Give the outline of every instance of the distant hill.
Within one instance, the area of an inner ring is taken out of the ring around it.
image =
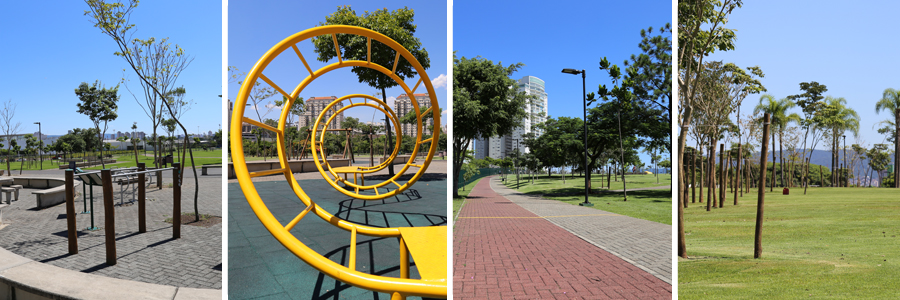
[[[825,168],[830,168],[831,164],[831,151],[821,150],[813,150],[813,152],[810,161],[813,164],[821,165]],[[869,171],[868,163],[868,159],[862,161],[862,163],[857,166],[856,170],[853,170],[854,178],[864,178]],[[877,180],[878,178],[876,174],[872,173],[872,176]],[[892,158],[888,164],[893,164],[893,160]],[[771,160],[772,152],[769,152],[769,156]],[[843,153],[839,151],[838,154],[840,157]],[[850,155],[849,149],[846,155]],[[775,151],[776,155],[778,155],[778,151]],[[787,153],[785,150],[785,156]]]

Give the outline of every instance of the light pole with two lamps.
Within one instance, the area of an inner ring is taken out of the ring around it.
[[[587,103],[586,94],[586,87],[585,83],[586,77],[586,71],[582,69],[581,72],[575,69],[567,68],[562,70],[562,73],[572,74],[575,75],[581,74],[583,81],[583,89],[584,119],[584,133],[583,137],[584,149],[585,187],[585,195],[584,202],[578,204],[581,206],[593,206],[593,204],[588,201],[589,193],[589,189],[590,171],[588,168],[587,145],[587,130],[586,123],[587,125],[586,113],[587,109],[586,108]]]

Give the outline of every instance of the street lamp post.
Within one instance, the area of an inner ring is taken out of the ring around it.
[[[42,149],[43,147],[42,140],[41,123],[39,122],[34,122],[35,125],[36,123],[39,127],[39,138],[38,136],[39,141],[39,145],[38,152],[40,159],[40,170],[43,170],[43,166]]]
[[[586,98],[586,72],[583,68],[580,72],[579,70],[567,68],[562,70],[562,73],[572,74],[574,75],[581,74],[583,81],[583,99],[584,109],[583,113],[584,121],[584,133],[583,137],[584,149],[585,187],[585,195],[584,202],[578,204],[581,206],[593,206],[593,204],[589,202],[588,198],[589,196],[589,188],[590,172],[588,169],[587,146],[587,132],[586,105],[587,105]]]

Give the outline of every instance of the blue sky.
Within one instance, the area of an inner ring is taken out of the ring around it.
[[[116,86],[124,74],[133,81],[128,85],[139,99],[143,97],[136,75],[122,58],[113,55],[117,48],[112,39],[93,27],[84,11],[88,9],[84,1],[53,1],[52,5],[39,1],[6,2],[1,6],[6,13],[0,20],[0,38],[4,46],[0,48],[0,88],[0,102],[11,100],[18,104],[15,119],[22,124],[21,133],[31,133],[39,130],[33,122],[41,122],[43,134],[65,134],[69,129],[94,127],[88,117],[77,113],[76,105],[79,101],[74,91],[82,81],[92,84],[97,79],[108,87]],[[190,133],[213,131],[217,131],[221,122],[221,57],[221,1],[144,1],[135,9],[131,20],[137,27],[135,38],[169,37],[171,43],[180,45],[194,60],[175,83],[184,86],[187,92],[184,99],[195,103],[182,120]],[[118,119],[110,123],[108,131],[129,131],[133,122],[137,122],[138,130],[151,133],[150,120],[129,92],[122,86],[119,90]]]
[[[888,113],[875,114],[875,105],[886,88],[900,89],[900,62],[897,58],[900,41],[896,37],[896,12],[900,10],[900,2],[890,1],[847,2],[841,1],[760,1],[747,1],[730,15],[727,27],[737,29],[736,50],[714,54],[706,59],[732,62],[742,67],[759,66],[766,75],[761,81],[771,95],[778,99],[801,93],[798,83],[813,81],[826,85],[828,89],[825,95],[845,98],[850,106],[861,116],[860,139],[869,146],[876,143],[882,143],[884,136],[876,132],[873,125],[890,117]],[[760,95],[750,95],[743,101],[741,114],[751,113],[759,101]],[[847,146],[856,142],[852,135],[847,135]],[[825,145],[819,143],[816,149],[828,149]],[[793,112],[803,115],[797,107]]]
[[[580,76],[561,73],[564,68],[586,69],[586,86],[588,92],[596,92],[599,84],[612,85],[606,72],[599,70],[599,62],[604,56],[612,63],[620,66],[632,54],[639,53],[640,30],[653,26],[654,30],[672,21],[672,1],[556,1],[548,2],[518,1],[502,3],[498,1],[461,1],[454,1],[453,47],[458,56],[470,58],[478,56],[506,65],[521,62],[527,65],[511,76],[517,80],[527,75],[535,76],[545,81],[548,95],[548,114],[552,117],[566,116],[582,118],[583,114],[582,82]],[[648,155],[641,153],[641,160],[649,165],[650,160]]]
[[[349,5],[359,14],[384,8],[391,11],[405,7],[415,10],[416,36],[428,52],[432,66],[425,71],[434,84],[441,108],[447,108],[447,3],[442,1],[377,1],[377,5],[369,1],[292,1],[270,2],[248,1],[229,1],[228,65],[237,67],[241,72],[248,72],[264,53],[277,43],[293,34],[316,26],[337,10],[338,5]],[[304,98],[328,96],[340,97],[349,94],[364,94],[373,95],[377,90],[359,81],[349,68],[343,68],[319,77],[299,95]],[[264,73],[278,85],[289,91],[309,74],[291,50],[271,63]],[[297,45],[314,71],[327,64],[316,60],[311,41],[307,40]],[[374,108],[356,108],[345,111],[345,115],[356,117],[365,122],[372,121]],[[393,99],[403,93],[402,87],[386,89],[389,104],[393,110]],[[229,99],[234,99],[240,87],[237,83],[229,83],[228,88]],[[264,118],[278,119],[279,108],[268,113]],[[417,78],[405,79],[410,88],[417,82]],[[446,111],[440,123],[447,125]],[[244,115],[256,117],[249,108]],[[281,96],[277,95],[269,101],[281,100]],[[421,93],[425,89],[421,87],[416,92]],[[261,115],[266,110],[260,110]]]

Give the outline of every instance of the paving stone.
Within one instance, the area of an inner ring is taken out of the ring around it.
[[[497,193],[533,213],[540,216],[585,240],[617,256],[650,273],[668,283],[672,284],[672,247],[671,243],[672,229],[671,225],[644,220],[616,214],[592,208],[578,206],[519,193],[492,179],[490,186]]]
[[[86,230],[91,224],[91,215],[78,213],[76,218],[79,254],[69,256],[66,230],[65,205],[61,204],[40,210],[35,209],[34,189],[23,189],[20,193],[20,199],[4,210],[4,222],[8,225],[0,231],[0,247],[22,256],[44,263],[72,270],[103,276],[179,287],[213,289],[221,289],[222,273],[222,223],[211,227],[181,226],[181,239],[172,240],[172,225],[163,221],[172,215],[172,189],[167,187],[159,190],[155,186],[147,189],[147,233],[138,233],[137,214],[138,205],[126,203],[131,200],[131,192],[125,192],[126,205],[115,205],[115,220],[117,264],[113,266],[106,265],[103,204],[100,187],[94,189],[94,224],[102,229],[94,231]],[[215,176],[199,177],[201,189],[198,200],[200,213],[222,217],[221,178]],[[182,212],[193,212],[194,179],[188,170],[182,190]],[[57,170],[31,171],[40,176],[64,177],[63,173]],[[76,212],[84,211],[83,198],[79,196],[76,200]],[[114,186],[114,203],[120,204],[119,187]],[[168,174],[163,180],[165,187],[172,179]]]
[[[472,190],[455,223],[453,253],[454,258],[453,289],[454,299],[486,299],[512,296],[516,298],[539,299],[672,299],[671,284],[638,267],[555,223],[548,216],[600,214],[604,212],[584,207],[590,211],[544,211],[540,203],[548,204],[555,201],[544,200],[539,203],[529,203],[525,200],[542,201],[537,199],[522,199],[500,188],[492,189],[492,182],[496,180],[496,176],[480,181]],[[583,223],[600,223],[592,218],[577,218]]]

